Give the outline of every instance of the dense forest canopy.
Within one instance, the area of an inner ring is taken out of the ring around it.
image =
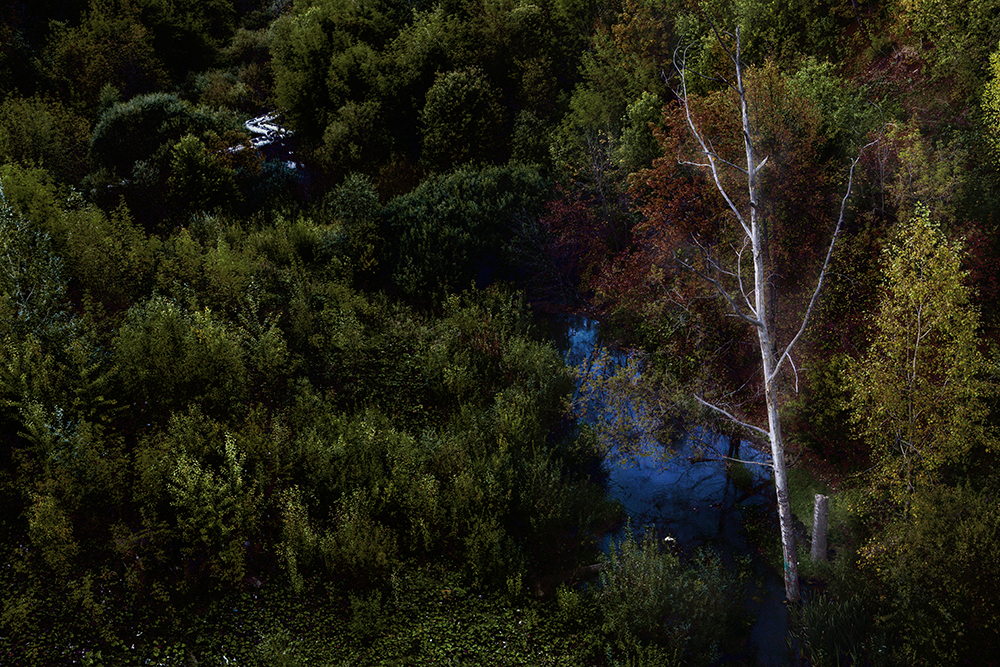
[[[705,664],[752,659],[738,575],[712,555],[634,535],[602,555],[600,539],[622,523],[622,510],[605,493],[604,443],[571,409],[575,380],[537,320],[539,313],[588,313],[632,360],[633,376],[608,383],[624,396],[656,396],[655,427],[666,441],[678,425],[699,424],[752,441],[757,437],[692,401],[694,394],[714,400],[740,422],[766,423],[755,338],[716,294],[708,267],[737,282],[748,275],[737,224],[702,160],[693,125],[727,164],[719,183],[738,193],[746,140],[767,160],[759,178],[775,332],[788,337],[798,327],[853,173],[844,222],[811,324],[777,381],[790,463],[802,489],[828,488],[834,496],[833,561],[806,571],[811,593],[793,612],[792,651],[809,664],[989,664],[1000,633],[997,450],[1000,227],[1000,0],[609,0],[13,0],[0,7],[0,525],[3,556],[0,660],[7,664],[300,664]],[[281,150],[255,150],[245,121],[272,111],[288,134]],[[730,57],[739,30],[750,130],[744,135]],[[760,547],[781,565],[774,526],[767,522]],[[599,560],[600,581],[578,586],[582,573]]]

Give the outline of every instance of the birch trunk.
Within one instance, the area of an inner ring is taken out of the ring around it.
[[[745,216],[726,191],[719,176],[719,164],[735,166],[722,160],[702,135],[692,119],[688,104],[684,68],[678,68],[683,89],[678,95],[685,107],[685,113],[689,128],[699,144],[707,162],[695,165],[709,168],[718,190],[739,222],[752,250],[753,266],[752,304],[750,291],[744,291],[740,280],[740,297],[733,297],[719,280],[706,276],[726,299],[739,317],[755,327],[761,355],[768,425],[766,430],[741,421],[723,409],[696,398],[705,405],[720,412],[743,426],[768,438],[770,445],[784,561],[784,576],[787,601],[796,602],[800,599],[797,556],[788,488],[784,445],[779,413],[778,386],[778,370],[803,332],[819,292],[840,226],[847,197],[842,202],[840,217],[811,302],[798,332],[779,357],[777,334],[772,328],[775,313],[771,298],[769,256],[766,237],[759,212],[760,191],[758,174],[767,161],[766,157],[759,161],[754,147],[743,75],[740,35],[738,28],[735,35],[736,49],[734,54],[723,45],[736,68],[735,84],[729,84],[738,93],[746,159],[746,173],[749,198],[749,216]],[[745,312],[739,302],[746,300],[749,312]]]
[[[797,555],[785,460],[785,448],[779,414],[779,371],[785,361],[794,369],[791,352],[805,331],[821,290],[843,221],[853,182],[853,171],[861,157],[852,160],[846,193],[841,201],[840,213],[813,293],[797,331],[780,354],[777,332],[773,327],[776,310],[769,281],[772,269],[768,264],[770,256],[760,214],[760,191],[758,174],[767,162],[767,156],[758,161],[753,142],[744,80],[739,28],[735,33],[735,53],[729,49],[716,27],[712,24],[721,45],[735,66],[736,82],[724,82],[738,93],[746,159],[746,170],[720,157],[699,130],[691,115],[683,59],[677,69],[682,87],[676,94],[683,105],[688,126],[706,162],[685,162],[696,167],[709,169],[716,187],[740,225],[753,254],[753,289],[744,289],[743,276],[735,276],[740,291],[733,293],[723,284],[722,274],[731,275],[710,260],[717,273],[713,276],[681,261],[682,265],[701,276],[714,286],[730,305],[737,316],[756,329],[760,349],[768,425],[767,430],[741,420],[726,410],[695,396],[699,403],[720,413],[745,429],[767,438],[770,445],[784,561],[784,576],[787,600],[794,603],[800,600]],[[720,166],[737,169],[746,175],[749,198],[749,215],[745,215],[729,195],[719,176]]]
[[[750,230],[754,269],[754,302],[758,338],[762,361],[769,436],[783,554],[785,588],[787,601],[797,602],[800,598],[793,518],[790,506],[784,451],[784,444],[780,422],[777,387],[777,341],[770,325],[774,320],[768,279],[767,260],[769,256],[759,214],[759,184],[758,173],[763,164],[758,164],[753,145],[743,77],[739,35],[737,30],[736,83],[740,101],[747,169],[747,177],[750,205]]]

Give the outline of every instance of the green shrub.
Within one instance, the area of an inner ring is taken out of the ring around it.
[[[0,273],[0,335],[11,335],[21,338],[30,335],[37,337],[43,344],[51,345],[51,352],[59,351],[68,343],[74,327],[73,319],[68,311],[67,285],[63,260],[56,253],[49,234],[41,230],[7,202],[2,184],[0,184],[0,256],[4,257],[4,265]]]
[[[109,168],[124,176],[130,175],[136,162],[151,159],[160,149],[170,147],[188,133],[200,135],[209,130],[224,130],[227,125],[220,124],[212,115],[183,101],[175,95],[164,93],[152,93],[135,97],[125,102],[115,104],[102,115],[94,129],[90,144],[91,156],[97,166]]]
[[[731,629],[737,612],[732,601],[738,597],[735,581],[713,554],[701,551],[689,564],[684,564],[678,555],[663,548],[650,530],[638,541],[630,528],[624,539],[609,552],[601,573],[601,605],[604,611],[603,629],[609,640],[611,653],[637,664],[649,664],[649,658],[666,659],[676,664],[709,664],[718,657],[722,643]]]
[[[192,134],[187,133],[170,149],[170,175],[167,182],[171,197],[189,212],[209,211],[221,207],[231,207],[237,202],[238,194],[235,179],[235,170],[224,163],[220,158],[213,154],[200,139]]]
[[[143,411],[152,411],[162,419],[171,411],[189,405],[200,405],[208,414],[223,414],[239,405],[247,390],[244,355],[237,332],[222,319],[207,309],[192,312],[163,297],[154,297],[131,308],[115,339],[114,350],[116,362],[121,368],[129,403]]]
[[[439,73],[426,95],[426,103],[421,114],[423,147],[422,157],[434,171],[445,171],[467,162],[488,163],[496,162],[496,152],[500,144],[499,132],[504,122],[496,91],[482,72],[475,68]]]
[[[15,162],[25,166],[43,167],[63,181],[73,183],[78,182],[86,172],[87,144],[90,126],[87,120],[75,114],[59,102],[36,97],[30,98],[9,97],[0,104],[0,163]]]
[[[218,471],[206,466],[198,459],[182,454],[175,461],[169,483],[170,502],[175,512],[177,528],[186,558],[207,557],[211,574],[218,579],[233,584],[240,582],[246,573],[245,546],[248,537],[254,534],[259,518],[260,491],[244,473],[245,456],[234,437],[227,433],[225,437],[224,460]]]
[[[893,640],[891,648],[895,664],[956,664],[961,660],[984,661],[1000,632],[1000,533],[1000,509],[997,505],[995,491],[974,489],[970,486],[941,486],[919,489],[912,499],[911,515],[886,527],[880,535],[862,549],[862,561],[866,570],[875,574],[884,586],[885,602],[879,610],[878,628]]]
[[[534,169],[517,164],[478,170],[463,168],[451,173],[427,179],[414,191],[391,201],[382,212],[391,237],[396,240],[394,282],[408,295],[424,297],[467,289],[472,282],[482,285],[510,276],[508,243],[523,219],[536,215],[548,190],[547,184]]]

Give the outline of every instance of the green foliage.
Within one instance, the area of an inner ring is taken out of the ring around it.
[[[161,416],[190,404],[200,405],[210,414],[223,414],[239,402],[247,390],[244,354],[236,331],[207,309],[191,311],[164,297],[155,297],[132,307],[115,338],[114,354],[121,371],[130,403],[142,412],[155,410]]]
[[[36,227],[8,204],[2,185],[0,185],[0,334],[21,339],[31,334],[57,349],[67,343],[72,331],[72,321],[66,308],[67,292],[62,260],[54,252],[49,235]]]
[[[279,556],[295,593],[302,593],[304,588],[304,579],[299,567],[300,560],[306,566],[312,565],[319,547],[319,537],[310,525],[308,519],[308,511],[303,502],[298,487],[294,486],[282,493],[279,500],[282,513],[282,541],[278,546]]]
[[[598,537],[618,515],[590,474],[600,459],[593,431],[579,431],[564,409],[573,384],[555,351],[531,338],[521,297],[499,289],[446,296],[471,285],[520,278],[513,247],[573,230],[587,239],[564,243],[590,289],[608,256],[655,240],[643,271],[622,257],[599,287],[666,362],[650,362],[632,396],[662,398],[673,376],[699,371],[706,350],[720,347],[691,316],[703,295],[664,278],[673,247],[658,232],[703,240],[693,222],[707,201],[688,173],[671,174],[645,208],[650,223],[642,227],[623,179],[675,147],[657,145],[649,126],[664,127],[674,46],[692,43],[690,63],[709,75],[722,56],[695,5],[674,0],[491,2],[94,0],[56,8],[51,1],[0,12],[0,86],[22,86],[0,103],[0,157],[5,201],[0,228],[0,498],[4,500],[0,652],[18,663],[281,664],[689,664],[709,661],[733,626],[733,583],[708,556],[691,563],[632,537],[609,558],[603,593],[558,584],[596,558]],[[771,211],[792,258],[780,279],[794,281],[826,188],[825,160],[873,129],[863,74],[807,59],[788,77],[773,66],[757,68],[760,140],[772,158],[763,177],[791,201]],[[972,143],[903,121],[885,135],[893,150],[878,156],[886,177],[876,187],[904,217],[916,199],[935,203],[934,216],[956,220]],[[837,57],[851,4],[800,2],[777,8],[765,2],[702,3],[724,29],[741,24],[751,58],[796,62],[799,50]],[[224,108],[258,111],[273,94],[295,133],[309,178],[245,152],[223,150],[245,140]],[[885,590],[915,591],[882,616],[883,628],[916,628],[914,618],[945,618],[918,605],[922,583],[883,578]],[[567,188],[544,222],[536,221],[549,186],[536,171],[555,164]],[[824,642],[830,628],[852,626],[829,604],[808,624]],[[836,364],[828,364],[821,396],[841,397]],[[376,292],[385,288],[434,306],[430,313]],[[340,182],[322,201],[299,206],[291,189],[308,196]],[[711,132],[720,148],[740,136],[721,122]],[[943,478],[962,473],[960,455],[935,466]],[[831,408],[806,418],[822,426],[842,418]],[[941,609],[973,605],[983,615],[996,611],[965,597]],[[76,182],[89,169],[82,196],[55,183]],[[705,114],[729,104],[717,95],[705,98]],[[95,119],[88,164],[81,146]],[[159,93],[172,77],[183,92]],[[423,168],[437,175],[416,187]]]
[[[843,0],[821,3],[811,0],[795,0],[778,4],[763,0],[744,0],[728,3],[720,3],[728,6],[737,25],[741,26],[748,63],[760,64],[766,57],[785,62],[792,61],[801,54],[819,55],[828,57],[838,55],[842,31],[854,18],[851,4]],[[709,7],[714,3],[704,3]]]
[[[300,2],[276,23],[272,48],[275,76],[275,97],[306,147],[336,179],[355,170],[376,176],[380,192],[405,193],[414,185],[408,172],[418,163],[431,171],[445,171],[464,162],[500,163],[511,154],[508,144],[514,118],[525,112],[549,125],[556,118],[575,79],[577,48],[587,37],[574,28],[588,29],[594,9],[590,3],[441,3],[432,7],[419,4],[366,3],[362,6],[340,0]]]
[[[885,648],[871,636],[873,624],[870,612],[870,601],[859,598],[837,600],[821,595],[803,602],[798,639],[801,654],[817,667],[864,664],[866,655],[876,664],[880,664],[879,659]]]
[[[949,80],[948,94],[960,104],[968,103],[979,90],[988,72],[989,54],[994,50],[997,38],[996,18],[1000,13],[1000,4],[995,0],[899,0],[897,18],[899,31],[910,31],[918,40],[932,66],[931,75],[938,80]]]
[[[72,526],[67,516],[58,506],[55,497],[36,495],[33,498],[28,521],[28,534],[33,544],[42,554],[47,565],[59,576],[65,577],[69,572],[79,548],[73,537]]]
[[[161,89],[167,84],[168,78],[161,59],[154,48],[149,32],[132,3],[113,0],[91,0],[80,25],[71,27],[65,24],[54,24],[54,34],[49,39],[45,58],[47,73],[61,92],[62,99],[69,105],[89,114],[97,109],[106,86],[111,85],[127,98]]]
[[[190,106],[175,95],[163,93],[152,93],[131,98],[126,102],[115,104],[103,114],[94,129],[91,141],[91,156],[97,166],[110,169],[123,176],[127,176],[135,171],[137,162],[155,162],[166,157],[168,152],[175,143],[187,134],[203,135],[210,130],[224,131],[228,126],[228,121],[221,122],[207,111]]]
[[[170,196],[182,203],[188,211],[207,211],[215,208],[232,206],[238,195],[235,180],[235,170],[213,155],[199,138],[191,134],[186,134],[171,148],[170,173],[167,183],[170,190]]]
[[[321,146],[317,148],[316,155],[333,173],[337,174],[366,167],[371,160],[372,154],[383,152],[374,150],[373,138],[378,138],[384,130],[382,123],[383,110],[375,99],[359,103],[352,100],[345,103],[333,115],[323,134]]]
[[[226,108],[255,113],[274,105],[270,98],[273,87],[273,74],[271,70],[269,48],[271,32],[265,28],[254,30],[240,27],[233,35],[230,41],[220,52],[223,67],[206,70],[195,75],[193,84],[199,104],[212,108]]]
[[[245,539],[254,534],[259,514],[260,491],[245,476],[243,469],[246,455],[240,451],[233,435],[227,433],[225,437],[224,460],[218,473],[204,467],[197,460],[182,454],[174,464],[169,486],[170,501],[175,511],[179,537],[184,541],[187,558],[192,558],[204,552],[210,553],[212,574],[223,581],[237,584],[245,575]]]
[[[681,3],[674,0],[626,0],[611,26],[599,25],[592,38],[592,49],[583,53],[581,65],[584,81],[574,92],[571,104],[571,122],[587,130],[614,130],[627,111],[627,107],[643,97],[647,93],[664,100],[669,98],[668,82],[664,80],[664,75],[673,78],[673,51],[679,42],[674,21],[682,14]]]
[[[919,206],[926,206],[931,217],[943,225],[946,232],[951,231],[956,219],[956,205],[970,188],[969,175],[972,171],[972,162],[969,148],[960,135],[934,140],[918,128],[912,119],[907,125],[889,125],[879,150],[892,166],[894,177],[886,180],[886,193],[896,206],[897,219],[907,219],[917,214]]]
[[[439,294],[465,288],[474,280],[482,284],[503,276],[510,264],[504,252],[505,243],[519,227],[521,221],[536,214],[547,191],[547,184],[535,170],[523,165],[511,165],[477,170],[463,168],[451,173],[429,178],[410,194],[395,199],[386,206],[383,215],[398,244],[396,251],[397,261],[393,279],[405,293],[413,295]]]
[[[979,312],[971,302],[961,263],[961,246],[948,242],[923,208],[911,221],[902,225],[885,255],[883,295],[874,322],[874,341],[864,358],[850,367],[847,377],[853,392],[852,419],[864,439],[870,444],[875,465],[872,475],[874,488],[887,491],[894,502],[906,506],[917,487],[937,481],[949,466],[959,465],[975,446],[992,446],[993,438],[986,425],[986,403],[996,391],[986,378],[987,365],[979,349],[978,330]]]
[[[709,664],[717,658],[723,640],[732,626],[736,611],[731,599],[736,583],[712,554],[702,552],[688,565],[683,564],[676,554],[665,549],[649,531],[638,542],[630,530],[623,541],[610,552],[601,573],[602,590],[601,603],[605,614],[603,630],[609,637],[615,652],[638,664],[656,664],[650,660],[667,660],[669,664]]]
[[[90,131],[89,123],[59,102],[36,97],[20,98],[11,96],[0,104],[0,163],[16,162],[24,166],[36,166],[46,168],[61,180],[76,183],[86,172],[87,143]]]
[[[659,127],[662,122],[662,102],[656,94],[644,91],[642,96],[627,107],[625,116],[622,121],[623,127],[620,152],[626,171],[632,173],[650,166],[653,160],[662,155],[662,148],[653,134],[653,128]]]
[[[235,27],[236,11],[233,0],[136,0],[135,5],[139,20],[148,32],[150,41],[157,55],[163,62],[175,80],[182,80],[187,73],[205,69],[215,61],[218,49],[231,35]]]
[[[820,61],[809,55],[794,72],[788,76],[788,87],[793,94],[807,98],[816,106],[822,115],[822,132],[835,145],[851,154],[876,127],[881,120],[875,107],[867,103],[864,89],[857,87],[837,73],[837,67],[830,61]]]
[[[1000,518],[993,490],[965,486],[922,488],[913,498],[910,516],[888,526],[878,541],[867,545],[862,553],[866,565],[886,586],[879,625],[888,637],[896,638],[890,647],[892,664],[943,664],[969,660],[989,660],[986,652],[999,631],[997,552],[1000,543]]]
[[[483,73],[475,69],[466,69],[439,74],[426,94],[426,102],[421,113],[423,158],[433,171],[445,171],[465,163],[498,162],[499,133],[504,121],[498,101],[498,95]]]
[[[379,88],[378,50],[388,41],[396,28],[389,6],[384,1],[355,3],[344,0],[295,1],[292,10],[276,21],[271,48],[275,75],[275,98],[294,128],[303,135],[307,143],[317,144],[339,111],[349,100],[359,104]]]
[[[982,93],[981,106],[985,120],[986,140],[994,159],[995,165],[1000,165],[1000,44],[998,44],[997,50],[993,51],[990,56],[987,80]]]
[[[530,112],[522,110],[518,115],[514,125],[511,141],[511,160],[527,164],[546,165],[550,162],[549,149],[549,128],[538,118]]]
[[[118,307],[141,294],[151,282],[156,259],[155,254],[160,246],[156,239],[148,236],[134,222],[127,208],[123,205],[107,213],[96,206],[77,201],[74,206],[65,210],[53,232],[71,275],[80,282],[82,289],[111,307]]]

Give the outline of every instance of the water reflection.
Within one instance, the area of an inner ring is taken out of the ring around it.
[[[599,323],[586,317],[565,317],[553,336],[568,365],[576,369],[578,380],[574,401],[583,420],[593,426],[606,449],[610,494],[624,506],[634,527],[651,526],[660,536],[674,540],[686,551],[705,546],[716,550],[725,562],[751,567],[751,584],[746,596],[748,610],[756,619],[751,638],[756,647],[757,665],[781,665],[786,663],[787,614],[783,603],[783,585],[779,576],[748,543],[741,519],[747,507],[770,507],[772,494],[770,456],[739,440],[697,428],[675,434],[665,448],[663,421],[654,397],[636,388],[641,370],[635,359],[622,352],[608,350],[601,344]],[[604,548],[621,536],[607,536]]]

